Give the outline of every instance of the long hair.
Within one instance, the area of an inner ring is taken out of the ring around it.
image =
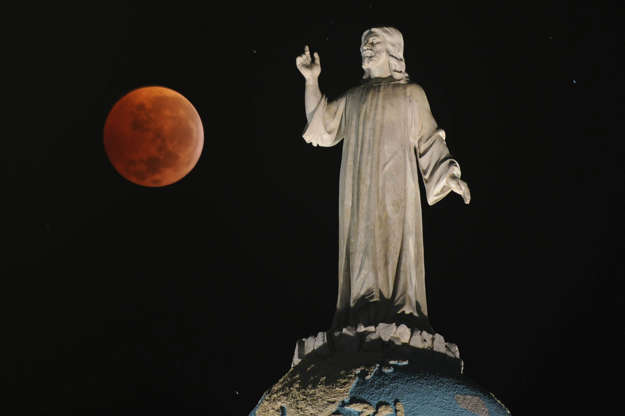
[[[376,27],[364,31],[361,37],[361,48],[365,39],[365,38],[369,33],[374,32],[384,37],[387,47],[387,51],[389,58],[389,64],[392,77],[398,80],[408,80],[409,76],[406,72],[406,66],[403,54],[404,44],[403,37],[400,31],[392,27]],[[365,70],[363,77],[365,79],[370,78],[369,71]]]

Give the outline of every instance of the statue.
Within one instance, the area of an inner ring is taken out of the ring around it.
[[[363,82],[331,102],[322,94],[317,83],[321,68],[318,52],[311,58],[309,47],[296,60],[297,67],[305,79],[305,109],[308,122],[303,135],[305,141],[316,146],[331,147],[343,140],[339,190],[339,277],[337,308],[331,328],[353,327],[388,322],[404,323],[414,328],[428,329],[424,263],[421,205],[418,178],[420,172],[424,182],[428,204],[433,205],[452,191],[462,196],[467,205],[470,201],[469,187],[462,179],[458,162],[452,158],[445,141],[445,132],[437,126],[422,88],[409,80],[403,57],[403,37],[396,28],[382,27],[365,30],[361,39]]]

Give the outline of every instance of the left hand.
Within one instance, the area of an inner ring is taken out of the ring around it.
[[[451,189],[456,193],[462,196],[465,204],[470,204],[471,196],[469,188],[466,182],[465,182],[456,176],[451,176],[447,178],[447,182]]]

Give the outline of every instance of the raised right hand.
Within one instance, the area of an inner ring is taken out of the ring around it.
[[[304,53],[296,58],[296,65],[301,74],[303,75],[306,80],[312,80],[317,79],[321,71],[320,58],[317,52],[314,53],[314,60],[311,59],[311,57],[308,45],[306,45],[305,48]]]

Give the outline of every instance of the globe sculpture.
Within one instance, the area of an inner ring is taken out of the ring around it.
[[[297,342],[291,369],[276,384],[266,391],[249,416],[311,416],[334,415],[356,416],[391,415],[397,416],[420,415],[473,415],[486,416],[509,415],[509,410],[491,394],[463,375],[463,364],[456,345],[446,342],[441,335],[418,330],[410,331],[406,325],[380,324],[375,327],[345,328],[330,334],[323,332]]]
[[[339,191],[339,280],[336,314],[329,330],[297,341],[291,369],[264,394],[249,416],[271,416],[466,415],[492,416],[509,414],[508,410],[492,395],[465,377],[458,347],[433,330],[428,319],[426,298],[419,176],[423,179],[427,202],[432,206],[451,192],[459,194],[467,205],[471,198],[467,183],[462,180],[459,163],[452,157],[446,143],[446,134],[435,122],[423,88],[409,80],[403,56],[403,37],[395,27],[371,28],[363,33],[360,48],[364,73],[362,84],[331,101],[319,90],[320,58],[316,52],[312,58],[308,46],[296,60],[297,67],[305,79],[305,106],[308,123],[303,135],[305,141],[316,146],[331,147],[343,141]]]

